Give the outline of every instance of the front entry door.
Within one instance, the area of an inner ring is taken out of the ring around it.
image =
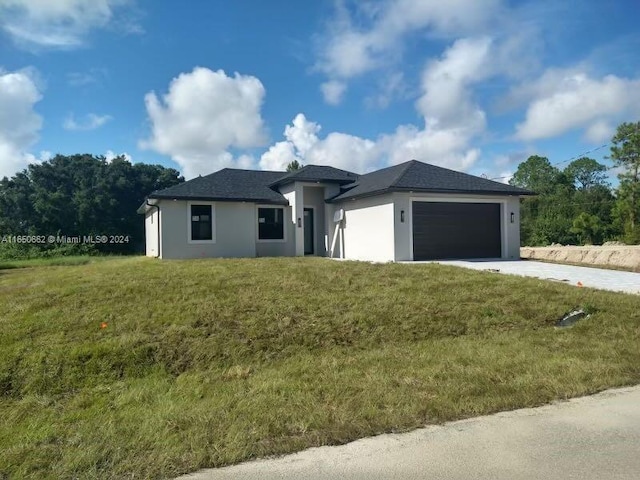
[[[314,212],[313,208],[304,208],[304,255],[312,255],[315,253],[314,246]]]

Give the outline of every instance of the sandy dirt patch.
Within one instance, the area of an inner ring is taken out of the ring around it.
[[[620,267],[640,272],[640,246],[607,245],[603,246],[560,246],[538,247],[521,247],[521,258],[525,259],[542,260],[590,265],[598,265]]]

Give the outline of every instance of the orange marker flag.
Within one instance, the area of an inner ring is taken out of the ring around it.
[[[108,328],[106,327],[108,326],[107,322],[101,322],[100,327],[102,329]]]

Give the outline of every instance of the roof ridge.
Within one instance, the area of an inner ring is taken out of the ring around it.
[[[397,166],[405,165],[403,167],[394,180],[390,183],[390,187],[396,186],[396,185],[407,172],[411,166],[412,167],[415,163],[418,163],[418,161],[414,159],[408,161],[403,164],[398,164]]]

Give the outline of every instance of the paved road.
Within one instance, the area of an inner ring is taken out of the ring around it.
[[[474,261],[457,260],[453,261],[438,261],[438,263],[457,266],[479,270],[499,271],[499,273],[527,276],[557,281],[577,286],[580,281],[584,287],[590,287],[599,289],[630,293],[640,294],[640,273],[577,266],[554,264],[535,261],[486,261],[482,260]]]
[[[638,480],[640,476],[640,386],[616,390],[533,409],[525,409],[425,428],[402,434],[389,434],[361,440],[343,446],[315,448],[281,458],[257,461],[220,469],[207,470],[180,478],[186,480],[216,480],[225,479],[262,480],[308,480],[331,479],[359,480],[380,479],[497,480],[570,479],[593,480]]]

